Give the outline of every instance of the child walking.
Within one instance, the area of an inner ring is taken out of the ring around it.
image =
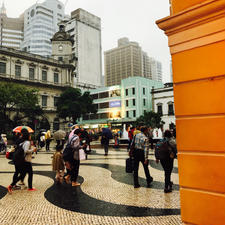
[[[61,183],[63,182],[64,170],[65,168],[63,159],[62,155],[63,145],[57,145],[56,147],[56,151],[53,156],[52,163],[52,168],[54,172],[55,170],[56,174],[55,178],[57,183]]]

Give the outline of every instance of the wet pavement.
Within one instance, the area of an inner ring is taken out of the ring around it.
[[[51,158],[53,150],[49,153],[43,152],[34,155],[33,164],[34,175],[33,178],[33,185],[38,191],[29,192],[25,189],[21,190],[15,190],[12,195],[7,194],[7,187],[11,182],[14,170],[14,165],[2,155],[0,155],[0,225],[58,225],[87,224],[135,224],[172,225],[181,224],[180,211],[177,161],[175,160],[172,178],[174,185],[174,189],[172,193],[164,194],[164,174],[160,164],[156,164],[152,153],[149,155],[150,159],[150,173],[154,180],[149,188],[147,188],[143,168],[141,164],[139,168],[139,178],[140,188],[133,188],[133,175],[125,172],[125,160],[128,156],[125,149],[110,149],[108,156],[104,156],[103,149],[97,148],[88,156],[88,160],[81,161],[79,176],[78,180],[82,186],[74,187],[65,183],[61,185],[55,184],[54,179],[55,174],[51,169]],[[24,182],[27,184],[27,177]]]

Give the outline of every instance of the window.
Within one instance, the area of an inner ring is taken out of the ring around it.
[[[145,88],[143,88],[143,95],[145,95]]]
[[[146,106],[146,99],[143,99],[143,106]]]
[[[29,78],[30,80],[34,80],[34,69],[35,68],[31,67],[29,69]]]
[[[6,63],[0,62],[0,73],[6,74]]]
[[[54,107],[57,107],[57,105],[59,97],[54,97]]]
[[[105,103],[100,103],[99,106],[100,109],[107,108],[109,108],[109,102],[103,102]]]
[[[133,106],[135,106],[136,102],[134,98],[133,101]]]
[[[126,101],[126,105],[128,108],[129,104],[129,101],[127,99]]]
[[[42,107],[47,107],[47,96],[42,96]]]
[[[128,96],[128,89],[126,89],[126,96]]]
[[[61,57],[58,57],[59,62],[60,61],[63,61],[63,57],[59,56]]]
[[[59,81],[59,74],[58,73],[54,73],[54,83],[58,83]]]
[[[43,70],[42,71],[42,81],[47,81],[47,71]]]
[[[174,115],[174,112],[173,103],[169,103],[168,106],[168,115]]]
[[[133,110],[133,117],[136,117],[136,110]]]
[[[98,94],[94,94],[90,96],[93,98],[91,99],[98,99]]]
[[[20,77],[21,75],[21,66],[19,65],[15,65],[15,77]]]
[[[132,88],[132,94],[135,95],[135,88]]]
[[[103,93],[99,93],[99,98],[108,98],[109,96],[109,92],[101,92]]]
[[[126,111],[126,117],[129,118],[129,111]]]
[[[160,105],[157,105],[157,113],[162,116],[163,114],[162,108],[162,104],[158,104]]]

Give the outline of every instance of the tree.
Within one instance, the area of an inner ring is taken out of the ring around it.
[[[150,112],[145,112],[144,115],[141,116],[137,119],[136,124],[139,125],[145,125],[149,127],[156,128],[163,127],[161,126],[165,123],[161,120],[161,115],[152,111],[148,111]]]
[[[32,120],[32,121],[37,117],[43,114],[42,110],[38,104],[38,90],[25,87],[25,86],[12,83],[2,83],[4,82],[0,83],[0,124],[1,128],[5,130],[9,129],[8,124],[14,126],[18,124],[25,119]],[[15,118],[14,116],[15,124],[11,119],[11,113],[14,112],[15,114]]]
[[[88,113],[96,113],[97,111],[95,105],[93,104],[93,100],[89,92],[84,92],[82,96],[81,89],[69,87],[61,94],[58,100],[57,105],[57,109],[59,117],[64,119],[66,121],[67,118],[75,124],[78,118]]]

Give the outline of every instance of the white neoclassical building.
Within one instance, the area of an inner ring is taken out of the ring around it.
[[[162,115],[162,119],[165,123],[163,128],[166,129],[173,129],[176,123],[175,117],[174,100],[173,87],[173,83],[166,83],[163,88],[152,89],[152,101],[153,111]]]

